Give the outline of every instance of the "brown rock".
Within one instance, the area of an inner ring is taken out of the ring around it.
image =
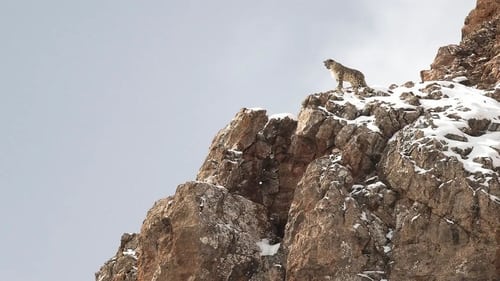
[[[463,117],[459,112],[474,112],[460,105],[458,112],[449,106],[453,84],[431,83],[420,89],[408,85],[392,90],[401,94],[395,107],[386,99],[390,95],[380,90],[370,97],[360,97],[351,93],[340,96],[334,92],[314,94],[307,98],[297,120],[288,117],[268,118],[263,110],[242,109],[233,121],[214,138],[209,155],[199,171],[197,181],[179,186],[175,195],[157,202],[149,212],[137,240],[125,236],[116,256],[104,265],[96,277],[96,281],[115,280],[163,281],[172,280],[364,280],[498,280],[498,233],[500,200],[499,167],[493,152],[500,152],[491,142],[489,155],[472,155],[473,147],[468,145],[469,140],[497,131],[498,117]],[[442,139],[423,134],[447,118],[466,125],[441,135]],[[487,170],[486,174],[467,172],[461,161],[465,158]],[[435,107],[429,106],[429,100],[440,100]],[[357,99],[353,105],[343,99]],[[414,100],[421,100],[423,105],[415,105]]]
[[[440,152],[443,148],[442,144],[422,139],[420,133],[410,127],[399,132],[396,141],[391,142],[380,163],[380,173],[386,183],[406,199],[398,201],[394,210],[396,222],[391,278],[398,280],[406,279],[413,280],[494,280],[499,277],[493,268],[486,265],[495,259],[495,249],[488,246],[495,242],[495,230],[500,223],[499,217],[494,214],[499,212],[499,205],[491,204],[481,191],[476,181],[469,181],[470,176],[456,159],[449,158]],[[500,193],[498,180],[495,176],[489,183],[491,192]],[[407,144],[413,142],[413,147]]]
[[[285,224],[289,206],[293,197],[293,191],[296,184],[302,174],[304,165],[299,163],[292,155],[296,154],[303,155],[308,154],[301,148],[290,151],[293,140],[292,136],[297,126],[297,121],[289,118],[273,118],[268,120],[265,110],[256,110],[242,109],[228,126],[219,132],[213,141],[208,155],[197,176],[197,180],[223,186],[233,193],[241,195],[257,203],[262,204],[268,208],[269,217],[273,218],[273,222],[278,232],[282,232]]]
[[[464,27],[462,29],[462,38],[466,38],[474,32],[480,29],[482,24],[486,22],[494,20],[500,13],[500,4],[498,0],[478,0],[475,9],[472,10],[466,18],[464,23]]]
[[[148,213],[142,227],[139,239],[141,250],[138,265],[138,280],[255,280],[259,276],[278,276],[279,271],[273,264],[280,264],[278,256],[264,256],[257,243],[264,239],[274,242],[278,242],[272,231],[264,206],[255,203],[241,196],[231,194],[227,189],[206,183],[196,182],[189,182],[183,185],[179,186],[174,197],[159,200]]]
[[[406,101],[408,104],[412,105],[417,106],[421,105],[418,97],[416,97],[413,93],[409,92],[404,92],[400,97],[401,99]]]
[[[139,243],[137,234],[124,233],[121,238],[121,242],[118,250],[114,257],[105,263],[95,275],[95,281],[137,281],[137,269],[138,245]]]
[[[500,101],[500,88],[498,88],[494,90],[487,93],[486,96],[488,96],[498,101],[499,103]]]
[[[389,244],[386,237],[389,230],[382,220],[354,198],[356,192],[353,186],[354,179],[348,169],[340,164],[340,156],[331,155],[320,158],[311,163],[308,168],[297,188],[295,198],[291,208],[284,241],[288,251],[287,260],[287,280],[360,280],[364,276],[379,278],[387,276],[386,270],[388,257],[384,252],[384,247]]]
[[[179,185],[175,195],[158,201],[148,213],[139,234],[125,234],[117,253],[96,274],[96,281],[245,280],[253,281],[304,280],[500,280],[500,169],[498,162],[500,151],[495,133],[500,131],[500,117],[493,114],[473,114],[482,110],[475,104],[449,102],[461,98],[453,88],[466,88],[454,83],[426,83],[420,88],[412,81],[401,86],[393,85],[387,90],[366,89],[357,93],[332,91],[310,95],[304,100],[297,120],[283,115],[268,117],[264,109],[242,109],[229,124],[217,134],[195,181]],[[423,79],[456,80],[460,76],[460,83],[489,89],[485,95],[500,101],[500,89],[492,89],[498,81],[498,1],[479,0],[476,9],[467,17],[461,44],[441,48],[430,70],[422,73]],[[496,105],[491,99],[478,96],[486,106],[494,111]]]
[[[342,130],[337,137],[347,140],[346,144],[339,143],[338,147],[342,149],[342,155],[343,163],[349,167],[355,177],[365,174],[369,174],[374,168],[376,163],[379,159],[385,147],[386,141],[379,133],[374,132],[363,126],[361,126],[354,129],[349,137],[343,137],[343,132],[347,130]],[[343,128],[349,128],[347,126]]]
[[[499,14],[500,1],[496,0],[478,0],[476,7],[467,17],[462,32],[462,39],[459,45],[451,45],[440,48],[433,63],[430,70],[425,70],[421,72],[421,77],[423,81],[439,80],[453,80],[469,86],[477,86],[483,89],[489,89],[494,88],[496,84],[500,82],[500,42],[497,29],[500,25],[500,12]]]

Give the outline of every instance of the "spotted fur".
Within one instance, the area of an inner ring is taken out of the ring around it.
[[[331,59],[324,60],[325,67],[330,70],[332,75],[338,83],[337,88],[341,92],[343,87],[343,82],[346,81],[350,83],[352,87],[356,90],[360,87],[367,87],[367,85],[363,73],[355,69],[351,69]]]

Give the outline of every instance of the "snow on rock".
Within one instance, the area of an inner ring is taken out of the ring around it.
[[[280,243],[274,244],[270,244],[270,240],[265,238],[255,243],[257,244],[257,245],[260,249],[260,255],[263,256],[271,256],[275,255],[278,251],[280,246]]]
[[[137,280],[138,262],[138,253],[139,235],[134,233],[124,233],[121,238],[120,246],[116,254],[109,260],[105,263],[95,275],[95,281],[111,281],[115,280],[132,281]]]
[[[269,115],[269,119],[283,119],[288,118],[292,120],[297,120],[297,118],[294,114],[290,113],[281,113],[277,114],[274,114],[270,116]]]
[[[420,217],[420,214],[418,214],[416,215],[411,218],[411,222],[413,222]]]
[[[266,109],[265,108],[257,107],[253,107],[251,108],[245,108],[244,110],[248,112],[255,111],[266,111]]]
[[[479,173],[485,175],[497,175],[500,168],[500,103],[494,99],[487,96],[487,91],[480,90],[452,82],[437,82],[432,81],[418,84],[411,83],[411,87],[402,86],[389,88],[377,87],[368,93],[361,94],[350,91],[341,94],[335,92],[331,94],[331,108],[322,107],[325,112],[335,119],[350,124],[363,126],[376,133],[386,133],[393,124],[386,125],[381,112],[393,112],[398,116],[405,115],[417,117],[415,123],[409,122],[405,125],[412,124],[422,135],[414,141],[420,145],[431,144],[430,140],[441,143],[443,148],[442,153],[449,158],[453,157],[461,162],[465,170],[472,174]],[[430,172],[415,165],[415,170],[419,173]],[[347,112],[348,107],[351,112]]]
[[[248,272],[254,272],[253,280],[304,280],[304,276],[348,276],[373,280],[406,280],[409,272],[413,277],[423,273],[444,277],[438,280],[457,280],[449,269],[463,263],[466,256],[470,273],[475,267],[477,276],[491,275],[492,271],[480,265],[491,264],[495,249],[489,248],[495,241],[500,196],[498,180],[500,169],[500,103],[488,97],[490,93],[451,82],[426,82],[420,84],[410,83],[400,86],[366,88],[357,93],[345,88],[344,93],[333,91],[308,96],[298,117],[287,113],[268,116],[264,108],[242,109],[231,123],[216,136],[196,181],[179,186],[174,198],[162,200],[149,212],[141,230],[140,266],[149,269],[159,265],[173,276],[185,276],[190,269],[171,265],[197,261],[199,268],[218,259],[217,268],[203,268],[200,273],[212,272],[211,277],[199,277],[204,280],[226,279],[238,272],[238,278],[245,279]],[[127,245],[120,248],[119,254],[129,262],[134,262],[135,251]],[[144,271],[144,280],[153,280],[155,272]]]
[[[133,249],[126,249],[126,251],[121,252],[124,254],[122,255],[129,256],[130,256],[136,259],[137,259],[136,251]]]
[[[378,87],[355,92],[347,90],[343,94],[333,91],[308,96],[297,118],[287,113],[268,116],[264,109],[242,109],[231,122],[214,139],[207,157],[195,181],[179,186],[174,197],[161,200],[149,212],[141,230],[141,252],[138,256],[130,245],[121,246],[117,259],[111,261],[101,272],[99,279],[120,259],[140,268],[154,268],[159,265],[173,276],[187,276],[182,268],[171,265],[197,261],[200,268],[218,258],[220,267],[198,271],[219,274],[202,280],[228,279],[238,265],[249,263],[238,275],[241,279],[248,272],[256,272],[252,280],[283,280],[285,275],[292,280],[303,280],[303,276],[314,276],[319,272],[328,276],[358,276],[366,279],[381,280],[388,277],[392,280],[403,280],[406,273],[452,274],[442,269],[452,268],[471,255],[470,266],[479,268],[477,274],[481,276],[483,268],[478,265],[491,263],[492,251],[488,247],[494,240],[500,200],[498,177],[500,170],[500,105],[486,92],[451,82],[427,82],[422,84],[408,83],[402,86]],[[152,280],[156,272],[144,271],[144,279]],[[427,257],[429,262],[417,264],[419,257]],[[284,241],[274,245],[269,241]],[[191,256],[182,255],[188,250]]]
[[[485,91],[478,90],[458,84],[443,82],[439,83],[426,82],[423,89],[436,87],[427,93],[414,91],[421,97],[420,102],[427,112],[432,112],[432,114],[422,116],[417,122],[417,126],[424,134],[423,138],[430,137],[450,147],[443,153],[449,157],[454,157],[462,163],[465,169],[471,173],[479,172],[485,174],[492,174],[495,167],[500,167],[500,103],[493,99],[485,96]],[[486,159],[491,163],[490,167],[486,167],[479,159]]]
[[[489,243],[494,243],[498,219],[500,187],[499,183],[500,163],[500,103],[488,96],[492,93],[451,82],[426,82],[405,87],[392,87],[391,92],[392,98],[399,97],[405,103],[410,103],[420,113],[416,119],[394,133],[387,144],[381,160],[377,166],[379,174],[389,188],[397,192],[406,202],[399,200],[394,210],[397,215],[393,234],[384,251],[399,267],[391,272],[391,279],[400,280],[411,271],[423,271],[434,272],[428,276],[442,275],[438,280],[453,280],[458,278],[442,270],[446,266],[454,266],[464,262],[464,255],[470,264],[483,264],[492,259],[485,254],[494,255],[494,251],[489,250]],[[429,255],[427,265],[417,263],[424,255]],[[477,241],[471,241],[469,237],[475,237],[479,233],[485,234]],[[487,275],[482,271],[476,271],[477,276]],[[470,266],[465,272],[470,275],[473,271]],[[439,246],[439,251],[428,250]],[[442,247],[443,243],[449,243],[448,247]],[[440,240],[439,236],[451,238]],[[412,259],[407,252],[412,250]],[[470,279],[489,279],[474,277]],[[445,278],[447,274],[454,277]],[[391,97],[381,97],[386,100]]]
[[[442,269],[463,261],[464,255],[473,253],[474,261],[470,264],[480,264],[492,259],[484,255],[485,250],[491,256],[493,251],[487,251],[480,247],[493,243],[497,217],[498,184],[500,141],[500,103],[488,96],[488,92],[450,82],[426,82],[359,90],[355,92],[345,88],[344,93],[333,91],[308,96],[298,117],[297,143],[312,150],[311,154],[324,155],[311,162],[296,189],[288,220],[287,231],[283,243],[288,249],[288,276],[294,280],[320,271],[329,276],[361,272],[357,275],[367,279],[380,280],[390,276],[370,274],[353,269],[380,268],[391,268],[395,280],[407,280],[403,276],[409,272],[427,272],[441,276],[452,275]],[[479,242],[469,240],[476,230],[488,236]],[[349,269],[328,263],[333,259],[339,264],[349,264]],[[470,182],[481,178],[485,184],[481,187]],[[416,263],[422,257],[426,257],[433,262]],[[383,266],[373,260],[387,262]],[[340,159],[333,166],[332,158]]]

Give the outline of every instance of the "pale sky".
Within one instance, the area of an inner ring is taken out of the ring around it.
[[[369,85],[401,84],[409,80],[419,81],[419,71],[428,68],[440,46],[459,42],[464,18],[475,5],[474,0],[300,1],[211,1],[169,0],[131,1],[6,0],[0,3],[0,192],[1,240],[0,273],[2,280],[16,281],[69,280],[75,281],[94,280],[94,273],[117,250],[122,232],[137,232],[148,210],[156,200],[174,193],[177,185],[194,178],[206,155],[212,139],[242,107],[265,107],[271,114],[285,112],[297,114],[302,100],[309,94],[333,89],[336,85],[321,62],[329,57],[363,71]]]

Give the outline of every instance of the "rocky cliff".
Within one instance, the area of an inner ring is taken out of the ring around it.
[[[481,1],[467,19],[462,44],[478,34],[486,35],[488,45],[476,44],[475,55],[481,51],[489,53],[487,61],[480,59],[483,55],[461,57],[461,52],[451,54],[444,60],[436,58],[430,71],[423,72],[426,80],[437,80],[353,92],[348,90],[312,94],[305,98],[297,118],[287,114],[268,116],[263,109],[242,109],[227,126],[217,134],[195,180],[180,185],[173,196],[158,200],[148,213],[139,234],[123,234],[118,252],[96,274],[96,281],[238,280],[500,280],[500,103],[497,73],[485,70],[488,65],[498,70],[498,43],[496,29],[498,1]],[[475,65],[469,68],[459,66],[464,58]],[[494,6],[495,12],[487,13]]]
[[[464,27],[462,29],[462,39],[459,45],[454,44],[446,46],[440,48],[433,63],[430,70],[425,70],[421,72],[421,77],[423,81],[439,80],[445,80],[456,81],[466,85],[473,86],[483,89],[487,89],[495,86],[500,79],[500,42],[499,38],[500,18],[500,0],[478,0],[476,7],[466,18]]]

